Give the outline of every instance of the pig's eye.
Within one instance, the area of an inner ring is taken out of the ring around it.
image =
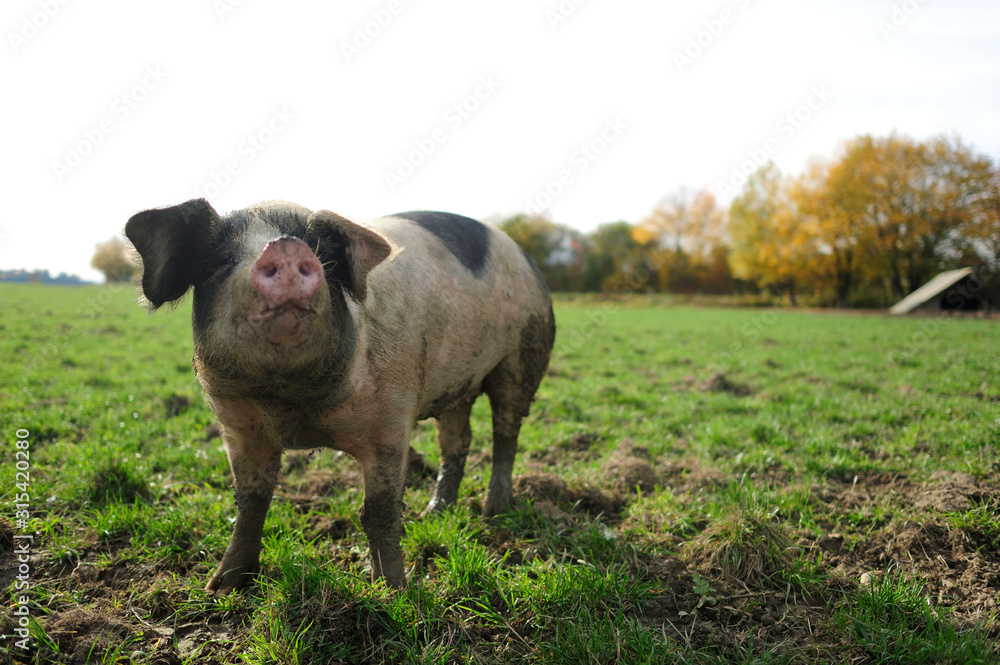
[[[215,276],[226,271],[236,265],[238,259],[233,255],[221,256],[216,262],[215,262],[210,271],[210,276]]]

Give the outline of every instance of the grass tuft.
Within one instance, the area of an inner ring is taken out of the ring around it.
[[[683,546],[685,557],[695,567],[704,571],[719,574],[728,581],[741,583],[747,586],[768,586],[774,588],[783,586],[795,560],[791,557],[792,545],[787,526],[776,519],[777,511],[756,491],[748,487],[739,487],[728,501],[721,506],[720,514],[699,534]]]
[[[86,499],[95,505],[102,506],[115,503],[126,504],[131,504],[137,501],[147,501],[150,497],[150,490],[146,481],[130,466],[117,459],[110,459],[94,471],[84,491]]]

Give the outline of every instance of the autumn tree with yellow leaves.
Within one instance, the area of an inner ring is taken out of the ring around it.
[[[877,306],[902,298],[941,271],[968,265],[981,267],[981,273],[1000,274],[1000,175],[994,162],[953,137],[943,136],[921,141],[894,134],[884,137],[860,136],[844,143],[832,159],[815,159],[799,176],[786,176],[771,162],[751,174],[727,210],[708,191],[682,187],[669,194],[639,223],[611,222],[586,235],[541,216],[515,215],[500,224],[537,262],[553,290],[623,292],[730,293],[735,284],[817,304]]]
[[[634,228],[633,235],[637,243],[646,249],[648,263],[656,274],[658,290],[682,293],[724,293],[730,285],[731,277],[728,259],[728,245],[726,241],[726,211],[717,205],[714,195],[707,191],[681,188],[664,198],[656,208]]]
[[[749,176],[740,194],[731,204],[729,214],[729,232],[731,244],[730,265],[735,277],[787,294],[791,302],[795,303],[796,293],[809,284],[816,270],[817,241],[815,228],[805,216],[799,213],[795,194],[799,184],[790,182],[772,163],[768,163]]]
[[[731,264],[735,275],[767,287],[793,290],[803,287],[842,306],[857,302],[886,304],[909,293],[943,270],[989,260],[994,268],[1000,256],[996,167],[988,157],[976,154],[956,138],[939,137],[923,142],[895,135],[884,137],[861,136],[844,144],[835,160],[814,162],[797,179],[784,178],[773,165],[766,165],[750,177],[730,208]]]
[[[830,168],[822,194],[836,202],[841,219],[834,230],[840,235],[849,237],[855,242],[858,252],[858,276],[871,282],[883,291],[887,299],[899,299],[920,286],[942,270],[956,267],[970,254],[979,226],[981,211],[978,201],[994,170],[990,159],[975,155],[957,140],[941,137],[922,143],[892,135],[884,138],[862,136],[847,144],[840,160]]]

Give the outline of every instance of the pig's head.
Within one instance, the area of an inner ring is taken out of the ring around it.
[[[221,216],[202,198],[175,206],[138,213],[129,220],[124,231],[142,259],[141,297],[150,311],[177,300],[194,287],[193,321],[197,365],[222,379],[253,382],[303,375],[327,375],[352,353],[354,331],[347,299],[362,303],[367,297],[367,274],[390,254],[391,246],[383,235],[326,210],[314,212],[287,202],[268,202]]]

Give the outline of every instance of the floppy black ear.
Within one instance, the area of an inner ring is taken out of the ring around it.
[[[194,199],[175,206],[148,210],[132,215],[125,227],[125,233],[141,257],[142,274],[140,292],[151,312],[164,304],[181,298],[193,284],[199,281],[204,273],[212,239],[222,223],[221,218],[205,199]]]
[[[311,232],[323,242],[332,245],[342,245],[343,256],[347,264],[342,271],[334,268],[334,275],[342,282],[352,296],[359,302],[363,302],[367,294],[367,277],[369,272],[391,254],[392,246],[386,238],[376,231],[327,210],[319,210],[310,215],[307,223]],[[337,251],[334,256],[340,255]]]

